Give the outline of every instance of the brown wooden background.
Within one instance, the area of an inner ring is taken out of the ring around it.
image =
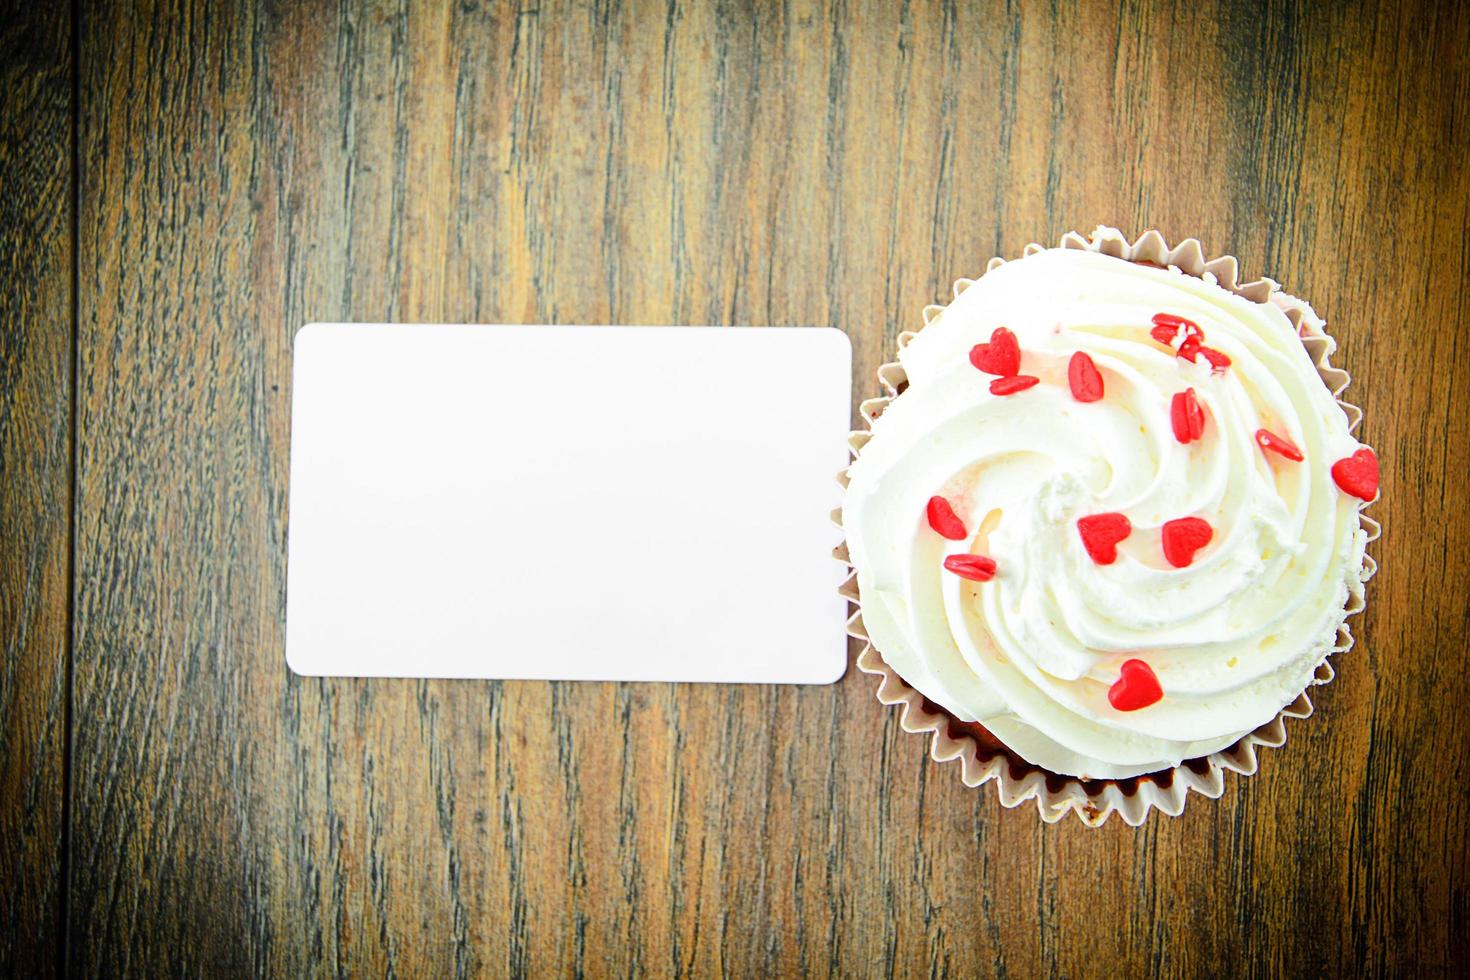
[[[0,641],[0,973],[530,975],[1008,974],[1331,974],[1464,971],[1469,947],[1470,491],[1470,8],[1461,3],[1209,4],[839,2],[827,3],[284,2],[0,3]],[[859,393],[901,328],[989,258],[1102,221],[1200,239],[1313,300],[1331,320],[1385,469],[1383,568],[1338,679],[1258,776],[1142,829],[1044,825],[928,761],[855,671],[833,688],[299,680],[282,658],[291,333],[308,319],[839,325],[854,338]]]

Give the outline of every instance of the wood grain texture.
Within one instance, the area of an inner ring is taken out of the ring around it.
[[[1467,280],[1470,276],[1470,15],[1463,5],[1044,4],[853,3],[174,3],[88,4],[81,26],[75,684],[69,961],[73,972],[464,975],[1102,974],[1449,973],[1468,953],[1466,799],[1470,551]],[[1383,567],[1338,678],[1259,775],[1144,828],[1051,826],[965,787],[877,703],[863,674],[823,688],[310,680],[290,676],[282,659],[291,332],[312,319],[839,325],[854,339],[859,393],[922,308],[989,259],[1100,221],[1197,237],[1310,299],[1330,318],[1385,468]]]
[[[63,924],[63,816],[71,543],[73,290],[73,84],[71,27],[68,7],[0,2],[0,976],[55,974]]]

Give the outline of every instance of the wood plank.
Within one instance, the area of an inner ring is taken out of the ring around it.
[[[1188,973],[1445,972],[1465,954],[1467,828],[1454,814],[1467,757],[1467,680],[1439,659],[1465,647],[1467,587],[1467,390],[1452,371],[1470,343],[1466,306],[1470,20],[1463,8],[1408,4],[1334,8],[1067,4],[999,9],[928,2],[761,5],[402,3],[248,5],[180,0],[173,6],[102,4],[82,24],[78,570],[71,968],[77,972],[480,973]],[[1385,467],[1383,570],[1339,678],[1259,775],[1143,829],[1044,826],[926,759],[856,672],[829,689],[300,680],[281,662],[291,331],[310,319],[837,324],[853,336],[860,389],[920,309],[988,259],[1099,221],[1199,237],[1312,299],[1332,320]]]
[[[71,544],[72,359],[73,353],[73,76],[71,24],[69,6],[0,2],[0,287],[0,975],[54,976],[60,961],[63,917],[63,817]]]

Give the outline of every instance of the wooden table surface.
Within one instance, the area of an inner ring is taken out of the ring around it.
[[[1308,974],[1447,973],[1470,958],[1470,744],[1470,304],[1470,8],[1461,3],[1187,4],[865,2],[753,4],[491,2],[3,3],[0,34],[0,853],[0,973],[281,975]],[[1337,679],[1257,775],[1143,827],[1046,825],[930,761],[854,669],[836,686],[803,688],[302,679],[286,671],[282,653],[292,333],[304,321],[330,320],[836,325],[852,336],[860,396],[900,330],[991,257],[1102,222],[1192,236],[1311,299],[1330,320],[1384,469],[1382,568]]]

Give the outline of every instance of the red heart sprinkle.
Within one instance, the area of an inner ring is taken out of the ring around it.
[[[1085,549],[1094,562],[1100,565],[1110,565],[1116,560],[1118,543],[1131,535],[1131,521],[1122,513],[1110,512],[1081,517],[1077,522],[1077,527]]]
[[[1262,428],[1256,431],[1255,438],[1259,446],[1264,450],[1276,453],[1287,459],[1300,462],[1305,458],[1300,449],[1292,442],[1286,438],[1275,434],[1266,429]]]
[[[1331,466],[1331,475],[1338,486],[1345,492],[1366,501],[1371,501],[1377,494],[1379,486],[1379,465],[1374,451],[1367,447],[1362,447],[1351,456],[1338,461]]]
[[[1038,384],[1040,379],[1034,376],[1024,375],[998,378],[990,382],[989,389],[992,394],[1000,396],[1008,395],[1025,390]]]
[[[935,495],[929,499],[926,510],[928,523],[933,530],[946,539],[958,541],[967,538],[966,528],[945,497]]]
[[[1222,372],[1232,364],[1231,359],[1223,353],[1210,347],[1199,347],[1199,353],[1210,363],[1212,370]]]
[[[1205,420],[1203,410],[1197,399],[1193,388],[1188,388],[1184,392],[1176,393],[1173,397],[1170,408],[1171,425],[1177,441],[1183,445],[1202,437]]]
[[[1071,393],[1077,401],[1086,403],[1101,400],[1104,395],[1104,385],[1102,377],[1091,357],[1086,352],[1078,351],[1071,356],[1068,368],[1068,377]]]
[[[1151,328],[1150,333],[1151,337],[1160,343],[1164,345],[1172,347],[1174,341],[1178,335],[1178,329],[1176,326],[1158,325]]]
[[[993,332],[989,343],[979,344],[972,348],[969,357],[972,365],[982,372],[1008,377],[1018,375],[1020,364],[1020,348],[1015,334],[1005,327],[999,327]]]
[[[1178,329],[1182,327],[1186,331],[1186,336],[1203,339],[1204,334],[1198,324],[1191,320],[1177,315],[1166,313],[1156,313],[1151,319],[1156,328],[1166,328],[1177,333]]]
[[[1108,690],[1108,701],[1117,711],[1135,711],[1162,700],[1163,692],[1156,675],[1146,662],[1138,659],[1129,659],[1121,665],[1119,678]]]
[[[1192,363],[1196,361],[1197,355],[1201,352],[1202,348],[1200,340],[1195,337],[1186,337],[1176,352],[1177,356],[1186,360]]]
[[[980,582],[990,581],[994,576],[997,568],[995,560],[983,555],[963,554],[955,554],[946,558],[942,564],[945,569],[965,579]]]
[[[1187,567],[1192,563],[1195,553],[1209,543],[1213,536],[1213,530],[1206,520],[1195,517],[1186,517],[1165,522],[1162,527],[1162,544],[1165,557],[1170,564],[1177,568]]]

